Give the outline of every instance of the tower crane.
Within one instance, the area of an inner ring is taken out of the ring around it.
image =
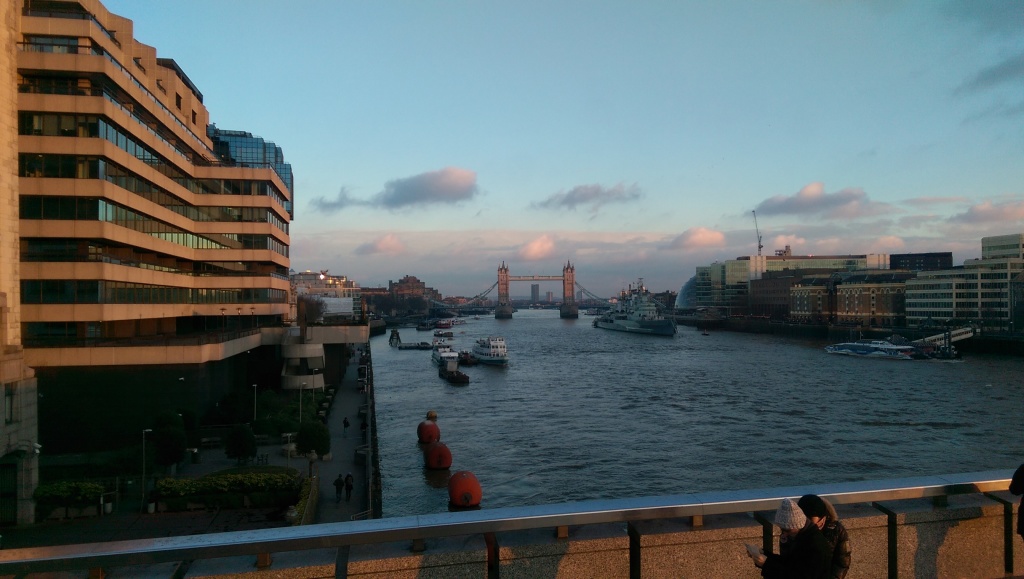
[[[759,231],[756,218],[756,211],[752,210],[753,217],[755,225],[755,230],[757,237],[757,255],[760,256],[762,255],[762,247],[763,249],[762,241],[762,237]]]

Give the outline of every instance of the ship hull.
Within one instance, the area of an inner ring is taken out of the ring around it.
[[[610,330],[641,334],[663,336],[672,336],[677,332],[674,323],[670,320],[652,320],[644,321],[616,320],[608,321],[599,319],[594,322],[594,327]]]

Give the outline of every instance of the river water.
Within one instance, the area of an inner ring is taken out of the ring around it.
[[[446,472],[425,471],[415,431],[429,409],[437,411],[442,440],[453,453],[452,472],[469,469],[481,481],[484,508],[849,481],[1015,468],[1024,460],[1020,425],[1024,414],[1024,357],[969,355],[962,361],[903,361],[860,359],[825,354],[822,343],[757,334],[715,332],[707,336],[682,325],[674,338],[641,336],[592,328],[592,318],[561,320],[556,310],[520,310],[511,321],[482,316],[453,327],[455,349],[470,349],[475,338],[501,334],[509,344],[509,368],[478,366],[462,368],[471,378],[470,385],[452,386],[438,377],[428,351],[390,349],[387,335],[371,338],[385,517],[447,511]],[[431,341],[431,333],[400,329],[404,342]]]

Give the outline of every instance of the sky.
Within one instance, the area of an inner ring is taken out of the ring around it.
[[[292,268],[346,276],[364,287],[378,287],[412,274],[447,296],[481,294],[493,285],[502,262],[516,275],[560,275],[567,261],[575,265],[577,282],[595,295],[611,296],[641,277],[652,291],[679,290],[700,265],[757,254],[758,230],[767,255],[788,245],[799,255],[952,251],[955,265],[980,256],[980,237],[1024,232],[1024,3],[1017,0],[810,0],[624,1],[448,1],[106,0],[107,9],[134,21],[134,37],[178,63],[203,94],[213,122],[223,129],[247,131],[280,145],[295,174],[295,219],[290,229]],[[512,295],[529,295],[529,282],[513,283]],[[558,282],[544,282],[541,291],[561,292]]]

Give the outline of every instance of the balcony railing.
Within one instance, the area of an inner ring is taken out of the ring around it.
[[[648,521],[690,517],[698,528],[704,517],[775,510],[781,499],[809,493],[819,494],[837,505],[929,498],[941,505],[949,496],[1007,491],[1011,471],[984,472],[799,487],[716,492],[659,497],[646,497],[444,513],[248,531],[0,551],[0,575],[117,567],[298,551],[408,541],[421,543],[426,539],[480,535],[493,538],[495,533],[551,528]],[[1011,551],[1007,558],[996,563],[1013,569],[1012,525],[999,523],[1004,535],[997,545],[985,545],[994,552]],[[640,563],[630,548],[630,568],[639,576]],[[1012,516],[1012,504],[1005,503],[1007,516]],[[889,558],[891,576],[895,559]],[[890,517],[890,525],[896,525],[896,517]],[[737,542],[737,553],[743,545]]]

